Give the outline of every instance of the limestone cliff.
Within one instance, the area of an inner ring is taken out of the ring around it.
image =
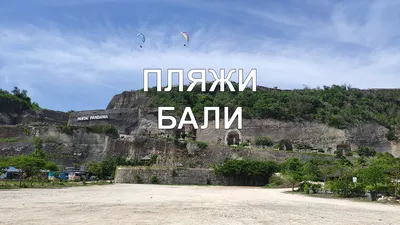
[[[387,128],[376,124],[364,124],[346,129],[339,129],[315,122],[290,122],[271,119],[257,120],[243,120],[243,129],[238,130],[235,123],[230,130],[214,128],[215,121],[210,122],[208,129],[200,130],[193,130],[196,140],[209,143],[209,147],[205,149],[199,148],[194,142],[190,142],[184,146],[165,140],[169,137],[191,132],[191,128],[187,126],[182,130],[158,130],[157,108],[151,107],[149,99],[145,93],[132,91],[122,93],[113,97],[105,110],[94,110],[74,112],[69,114],[47,110],[29,110],[20,105],[12,103],[1,103],[0,125],[0,155],[28,154],[33,150],[32,137],[37,136],[45,140],[44,149],[49,153],[57,157],[58,163],[70,166],[74,163],[84,164],[92,160],[98,161],[110,156],[118,156],[139,159],[152,154],[159,154],[158,163],[170,166],[201,167],[207,167],[210,163],[220,162],[226,158],[242,158],[265,159],[282,161],[287,157],[309,157],[309,155],[284,151],[239,149],[233,150],[225,145],[234,141],[239,142],[248,140],[254,144],[254,139],[258,136],[269,136],[276,145],[284,140],[291,143],[295,150],[302,148],[306,151],[318,151],[331,154],[337,149],[338,145],[347,145],[353,149],[360,145],[370,146],[381,152],[389,152],[396,156],[400,156],[400,144],[386,139]],[[87,132],[84,126],[112,124],[117,128],[121,136],[117,139],[113,139],[103,134]],[[66,123],[67,119],[69,125],[82,127],[74,130],[72,134],[65,134],[53,124]],[[224,127],[222,119],[219,127]],[[106,115],[106,117],[95,117]],[[90,118],[86,120],[81,117]]]
[[[336,149],[338,145],[347,145],[354,150],[357,146],[364,145],[373,147],[380,152],[389,152],[400,157],[399,143],[394,141],[390,141],[385,137],[389,129],[377,124],[363,124],[356,126],[352,126],[346,129],[339,129],[323,124],[315,122],[294,122],[280,121],[272,119],[256,120],[251,120],[243,119],[243,129],[239,130],[235,129],[237,124],[233,125],[230,130],[222,129],[215,129],[215,121],[211,121],[207,129],[194,131],[197,140],[212,143],[228,143],[230,138],[235,137],[237,140],[244,141],[248,140],[254,143],[254,139],[258,136],[269,136],[276,144],[283,140],[287,140],[296,145],[306,146],[311,149],[319,149],[332,154]],[[72,114],[70,118],[69,123],[74,125],[83,124],[109,123],[117,126],[121,133],[132,135],[146,135],[151,134],[168,135],[173,136],[177,133],[184,132],[188,133],[188,126],[185,131],[169,130],[157,130],[157,108],[150,107],[149,100],[143,92],[134,92],[124,92],[113,97],[106,110],[99,112],[92,112],[90,111],[80,112],[79,115],[93,115],[101,113],[110,115],[110,119],[105,121],[77,122],[77,114]],[[219,127],[224,127],[222,119]]]
[[[24,125],[35,123],[59,124],[63,124],[67,123],[69,117],[68,113],[63,112],[44,109],[34,110],[30,109],[27,105],[20,101],[14,99],[4,98],[0,98],[0,125],[7,125],[26,124]]]
[[[196,142],[175,142],[162,137],[154,138],[146,136],[124,136],[118,139],[114,139],[103,134],[99,134],[87,132],[84,128],[79,128],[75,130],[70,134],[63,133],[57,126],[0,126],[0,137],[3,141],[0,144],[0,155],[4,155],[11,156],[21,154],[30,154],[33,150],[33,137],[38,137],[44,140],[43,148],[59,165],[71,166],[75,163],[81,164],[85,164],[91,161],[99,161],[109,157],[121,157],[139,160],[147,156],[155,154],[158,155],[157,163],[166,166],[196,168],[196,167],[207,168],[209,164],[219,163],[228,158],[244,158],[271,160],[282,162],[289,157],[297,157],[304,160],[314,157],[331,157],[328,155],[318,155],[302,154],[294,152],[271,150],[234,149],[221,145],[211,145],[205,148],[200,147]],[[3,140],[8,137],[8,141]]]

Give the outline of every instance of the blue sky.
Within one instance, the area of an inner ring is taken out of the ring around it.
[[[320,0],[254,0],[250,1],[226,0],[200,0],[196,1],[172,0],[75,0],[63,1],[45,0],[0,0],[0,88],[10,90],[14,86],[26,89],[31,97],[43,107],[65,111],[71,110],[104,109],[114,94],[127,90],[143,89],[143,68],[183,68],[187,70],[194,68],[232,69],[241,68],[248,71],[255,67],[258,71],[258,84],[269,87],[292,88],[313,87],[336,84],[347,84],[360,88],[400,88],[400,28],[400,1],[392,0],[371,1],[367,0],[336,1]],[[146,41],[143,49],[138,48],[140,44],[135,35],[139,32],[145,33]],[[182,31],[187,31],[192,38],[188,47],[183,47]]]

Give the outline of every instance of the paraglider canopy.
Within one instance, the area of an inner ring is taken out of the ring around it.
[[[145,42],[145,38],[144,34],[140,33],[137,34],[138,39],[139,37],[143,44]],[[140,45],[140,48],[142,48],[142,45]]]
[[[184,39],[185,37],[186,42],[189,42],[189,36],[187,32],[182,32],[181,35],[183,35]],[[186,44],[183,45],[186,46]]]

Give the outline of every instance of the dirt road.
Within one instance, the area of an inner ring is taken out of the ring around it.
[[[390,225],[400,224],[400,206],[387,205],[365,202],[355,202],[346,200],[326,199],[282,193],[281,189],[246,188],[241,187],[191,186],[181,186],[119,184],[113,185],[67,188],[63,189],[35,189],[13,190],[0,190],[0,224],[13,224],[17,225],[34,224],[56,224],[60,225],[85,224],[180,224],[184,225],[195,224],[271,224],[285,224],[329,225],[333,224],[342,225],[360,224],[365,225],[375,224]]]

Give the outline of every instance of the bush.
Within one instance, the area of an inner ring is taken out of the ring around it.
[[[142,182],[142,177],[141,179],[140,175],[136,174],[138,175],[135,175],[135,179],[136,183],[141,184]]]
[[[372,148],[365,146],[359,146],[357,150],[356,151],[357,154],[362,157],[374,157],[377,153],[375,149],[373,148]]]
[[[386,135],[387,139],[390,141],[398,141],[399,139],[399,137],[397,137],[396,132],[396,130],[392,128],[391,127]]]
[[[233,178],[243,184],[249,181],[254,181],[259,179],[263,179],[264,181],[268,181],[272,174],[279,171],[280,167],[276,162],[268,161],[243,160],[234,160],[228,159],[223,163],[212,166],[214,169],[216,174],[222,175],[228,178]]]
[[[206,149],[208,147],[208,143],[204,142],[196,141],[197,145],[200,149]]]
[[[255,145],[258,146],[273,146],[273,144],[272,140],[268,137],[265,137],[259,136],[255,138]]]
[[[151,179],[151,183],[153,184],[157,184],[158,182],[158,180],[156,176],[152,176]]]
[[[0,141],[2,143],[9,143],[16,142],[19,140],[16,138],[1,138]]]
[[[283,184],[284,184],[284,180],[280,177],[275,175],[272,175],[270,178],[268,186],[267,184],[266,187],[277,187]]]
[[[248,147],[249,146],[249,142],[243,142],[239,144],[239,147]]]
[[[343,158],[343,151],[341,150],[335,150],[334,154],[336,159],[337,157],[338,159]]]
[[[366,186],[361,183],[354,183],[350,181],[346,180],[338,180],[334,181],[328,181],[326,185],[328,189],[330,189],[333,193],[338,195],[341,197],[363,197],[365,194],[365,187]]]
[[[321,184],[315,184],[308,182],[305,182],[301,183],[299,187],[299,191],[309,194],[314,194],[318,192],[321,188],[322,187]]]

